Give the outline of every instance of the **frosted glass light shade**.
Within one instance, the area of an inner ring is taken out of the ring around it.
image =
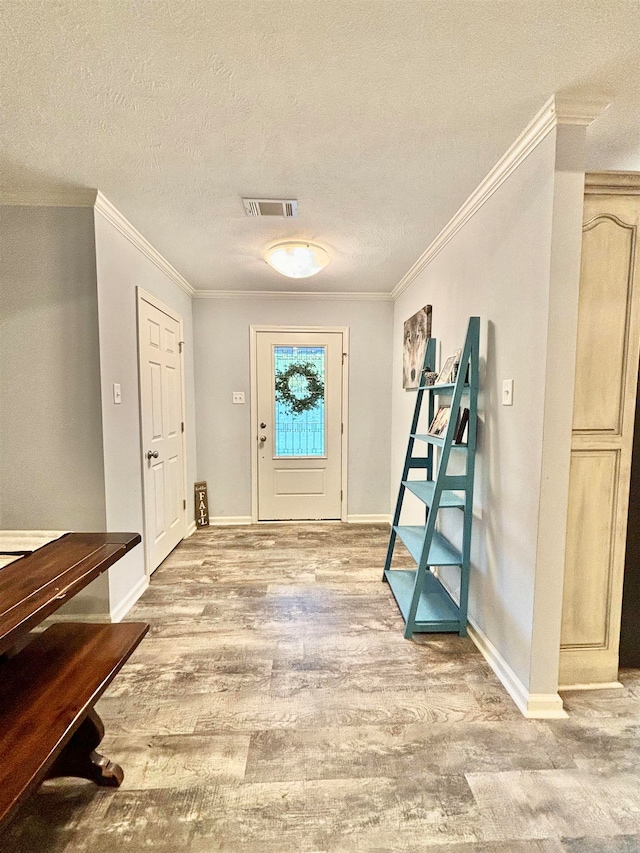
[[[274,269],[285,276],[298,279],[313,276],[322,270],[330,262],[330,257],[326,250],[316,244],[304,242],[292,241],[277,244],[269,248],[265,255],[266,262]]]

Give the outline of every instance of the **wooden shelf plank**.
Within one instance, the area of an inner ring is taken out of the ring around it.
[[[439,437],[434,436],[427,434],[419,434],[415,433],[410,436],[416,439],[436,446],[443,447],[444,445],[444,439]],[[465,443],[459,443],[461,444],[451,443],[451,449],[460,449],[467,450],[469,446]]]
[[[14,561],[0,570],[0,654],[10,649],[16,640],[38,624],[140,542],[140,535],[135,533],[69,533],[29,554]]]
[[[404,480],[403,485],[429,507],[432,505],[435,486],[435,481],[431,480]],[[464,508],[465,504],[465,498],[450,490],[443,490],[439,505],[440,508]]]
[[[439,566],[451,565],[458,566],[462,565],[462,555],[439,532],[435,531],[429,552],[428,565]],[[420,562],[425,538],[425,528],[421,526],[406,526],[398,525],[393,528],[417,564]]]
[[[0,692],[0,822],[43,779],[57,755],[145,635],[149,626],[144,623],[99,624],[59,623],[40,634],[15,657],[3,664]]]
[[[460,626],[458,608],[432,573],[428,572],[425,577],[425,581],[420,597],[416,615],[416,625],[413,631],[420,632],[458,632]],[[401,613],[406,623],[414,588],[416,570],[386,570],[385,575]]]
[[[447,383],[445,384],[434,385],[426,386],[419,386],[419,390],[431,390],[431,391],[448,393],[453,391],[455,387],[455,383]],[[463,393],[468,393],[470,390],[470,385],[465,383],[462,387]]]

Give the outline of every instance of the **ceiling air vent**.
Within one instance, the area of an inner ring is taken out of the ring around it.
[[[296,218],[298,211],[298,204],[296,199],[255,199],[243,198],[244,209],[247,216],[257,217],[264,216],[291,218]]]

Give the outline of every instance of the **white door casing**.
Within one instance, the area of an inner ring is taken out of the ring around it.
[[[183,411],[183,368],[181,351],[182,331],[182,319],[138,287],[138,336],[142,459],[144,506],[145,552],[148,575],[152,573],[186,535],[184,418]]]
[[[253,493],[252,520],[325,520],[346,518],[346,417],[348,329],[251,327],[252,396],[251,419]],[[275,420],[276,409],[274,390],[274,352],[276,347],[322,347],[325,354],[325,447],[322,456],[277,456]]]

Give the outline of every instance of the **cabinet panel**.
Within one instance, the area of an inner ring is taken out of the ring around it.
[[[631,269],[633,253],[633,229],[614,216],[600,215],[586,224],[583,239],[578,328],[576,375],[573,429],[579,431],[604,431],[620,433],[624,398],[626,357],[630,304]]]
[[[612,535],[615,513],[616,482],[618,473],[618,451],[573,451],[571,460],[564,596],[561,642],[562,648],[602,648],[608,645],[613,548]]]
[[[586,176],[572,446],[559,677],[560,685],[604,685],[617,681],[628,501],[640,341],[640,257],[637,246],[640,227],[640,173],[599,173]]]

